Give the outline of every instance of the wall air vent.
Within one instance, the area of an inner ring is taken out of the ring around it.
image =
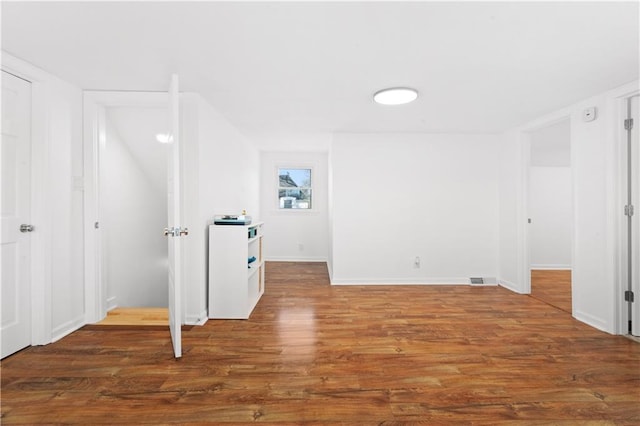
[[[470,280],[471,284],[474,285],[480,285],[484,284],[484,279],[480,277],[471,277]]]

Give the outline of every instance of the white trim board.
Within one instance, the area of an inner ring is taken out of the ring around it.
[[[584,312],[575,309],[572,316],[578,320],[584,323],[604,332],[611,333],[608,326],[608,322],[604,319],[596,317]]]
[[[481,286],[494,286],[498,284],[495,278],[485,278],[488,282],[485,284],[471,284],[469,277],[443,277],[439,278],[387,278],[386,279],[374,278],[344,279],[331,279],[331,285],[468,285],[480,287]]]
[[[516,293],[521,294],[528,294],[521,291],[521,288],[515,284],[509,281],[503,280],[498,280],[498,285]]]
[[[190,315],[186,315],[185,320],[185,325],[196,325],[200,326],[205,324],[208,320],[208,312],[205,310],[196,316]]]
[[[307,258],[303,257],[271,257],[269,258],[265,258],[265,262],[327,262],[327,258],[321,257],[311,257]]]
[[[571,265],[559,264],[532,264],[530,267],[531,270],[572,270],[572,266]]]
[[[50,343],[56,342],[61,339],[74,332],[82,327],[86,324],[85,320],[84,315],[78,317],[59,326],[52,330],[52,339]]]

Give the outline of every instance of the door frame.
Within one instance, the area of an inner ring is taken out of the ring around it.
[[[84,270],[85,288],[85,323],[95,323],[105,318],[107,313],[107,306],[104,271],[102,267],[104,260],[104,254],[102,248],[102,234],[99,226],[101,219],[99,182],[99,144],[104,141],[105,134],[104,130],[105,110],[109,107],[168,107],[169,96],[168,92],[154,92],[134,91],[130,92],[116,91],[83,91],[83,132],[85,192],[84,197],[84,258],[85,266]]]
[[[529,204],[530,190],[530,173],[531,161],[530,157],[531,141],[531,133],[559,123],[564,121],[568,121],[570,128],[572,123],[572,116],[568,110],[563,110],[520,129],[519,130],[522,153],[521,157],[522,177],[521,183],[522,189],[522,193],[520,223],[519,231],[522,236],[522,248],[520,254],[520,262],[519,274],[524,285],[522,289],[522,293],[527,294],[531,294],[531,242],[530,227],[528,221],[530,217],[530,208]],[[572,187],[571,192],[572,204],[571,257],[571,263],[573,269],[575,246],[575,184],[575,174],[573,164],[574,149],[573,148],[573,131],[570,135],[571,155],[571,179]],[[572,312],[575,310],[573,305],[575,299],[573,295],[575,291],[573,279],[571,284],[572,298]]]
[[[616,334],[627,334],[627,316],[626,303],[623,298],[627,283],[622,281],[621,239],[623,234],[621,222],[625,217],[622,213],[626,198],[623,198],[623,183],[627,176],[622,173],[620,166],[622,159],[622,142],[627,143],[622,124],[626,114],[626,98],[640,93],[637,80],[604,93],[599,99],[590,99],[590,104],[600,104],[604,111],[602,129],[602,136],[606,142],[604,163],[606,180],[605,184],[606,198],[605,202],[606,216],[606,240],[604,266],[604,277],[611,283],[608,303],[610,308],[605,318],[601,319],[600,323],[578,318],[582,322],[604,331]],[[539,118],[526,126],[518,129],[516,135],[520,150],[520,178],[519,185],[520,193],[517,202],[517,216],[519,221],[517,229],[517,278],[523,285],[513,289],[521,293],[530,293],[530,276],[528,279],[528,257],[527,213],[528,183],[526,177],[526,170],[529,155],[525,153],[527,141],[526,132],[551,123],[562,118],[571,117],[571,151],[574,223],[573,242],[573,269],[575,273],[576,231],[576,175],[575,160],[577,142],[574,129],[579,118],[578,111],[579,105],[586,105],[583,101]],[[575,297],[572,301],[572,315],[576,318]],[[578,289],[572,279],[572,294],[576,294]]]
[[[52,202],[50,198],[49,160],[50,136],[47,130],[47,98],[48,84],[51,77],[36,67],[8,54],[3,51],[1,69],[31,83],[31,205],[30,209],[31,221],[36,228],[31,237],[30,261],[31,289],[31,345],[42,345],[50,343],[53,339],[52,306],[52,229],[52,217],[47,213],[51,211]]]
[[[616,268],[615,275],[615,308],[616,312],[615,321],[615,329],[617,334],[628,335],[628,306],[624,298],[624,294],[627,289],[626,270],[627,265],[625,260],[627,233],[627,217],[623,213],[623,206],[627,204],[626,187],[627,189],[626,156],[627,133],[622,124],[627,117],[627,100],[632,97],[640,95],[640,89],[636,88],[629,90],[624,89],[611,100],[614,109],[612,124],[616,166],[616,177],[615,205],[612,214],[614,219],[616,232],[615,261]],[[640,303],[640,295],[635,294],[636,303]],[[638,210],[639,200],[635,200],[636,210]],[[640,123],[634,123],[634,126],[640,126]],[[640,213],[636,211],[636,215]]]

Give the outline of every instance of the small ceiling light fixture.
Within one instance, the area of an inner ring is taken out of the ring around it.
[[[167,133],[158,133],[160,134],[156,134],[156,140],[161,143],[166,144],[170,143],[173,141],[173,137],[171,134]]]
[[[400,105],[409,103],[417,99],[418,93],[415,89],[403,87],[398,87],[394,88],[389,88],[381,90],[375,93],[373,97],[375,102],[380,104],[387,105]]]

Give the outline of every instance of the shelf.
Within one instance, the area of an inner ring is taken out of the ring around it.
[[[209,290],[208,317],[214,319],[248,319],[264,292],[265,269],[264,267],[262,222],[239,226],[212,225],[209,228]],[[255,261],[248,265],[248,258],[255,257]]]
[[[250,267],[247,268],[248,272],[248,276],[249,278],[253,275],[260,270],[260,269],[264,264],[264,262],[260,262],[256,261],[257,262],[253,262]]]

